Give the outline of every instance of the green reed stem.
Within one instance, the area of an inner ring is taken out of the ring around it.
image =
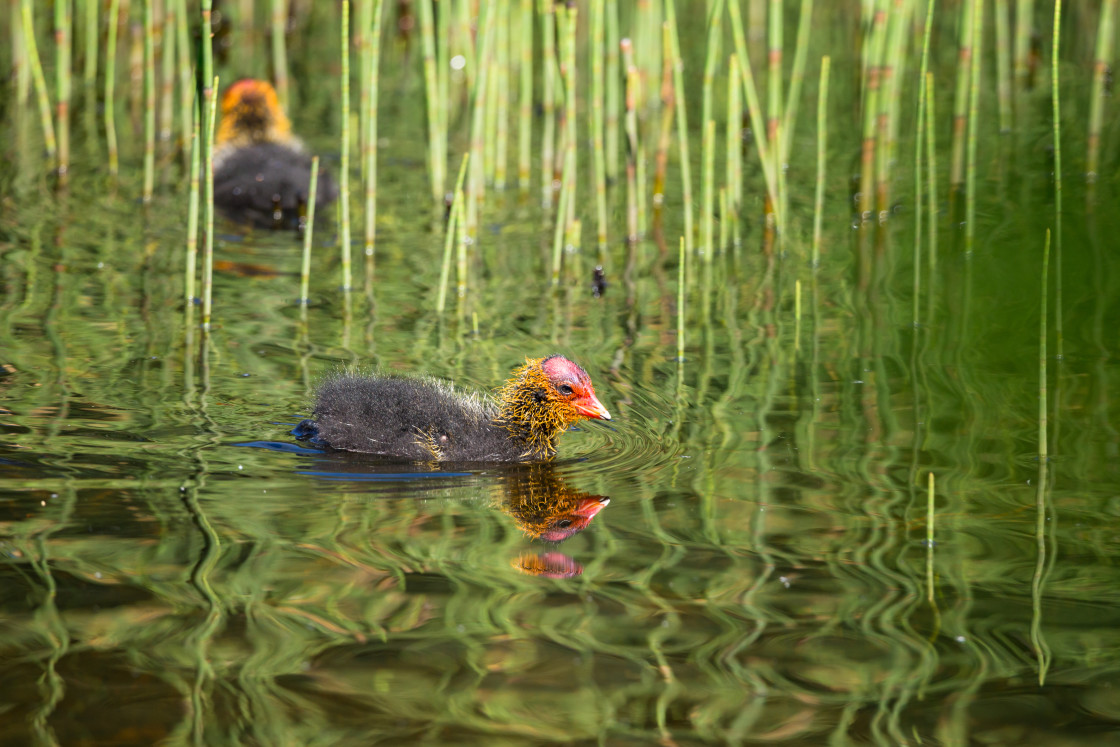
[[[794,347],[795,351],[800,351],[800,339],[802,316],[802,282],[798,278],[795,282],[795,334]]]
[[[1047,229],[1045,238],[1041,277],[1040,308],[1039,351],[1039,401],[1038,454],[1040,462],[1045,462],[1048,457],[1048,403],[1047,368],[1048,364],[1047,341],[1048,306],[1048,278],[1051,236],[1051,231]]]
[[[440,130],[439,134],[440,162],[444,177],[444,190],[446,190],[446,174],[448,154],[448,126],[451,101],[450,87],[451,25],[451,13],[445,8],[436,17],[436,38],[443,41],[436,45],[436,71],[437,111]],[[445,191],[437,196],[435,205],[441,209]]]
[[[192,111],[190,157],[190,166],[185,277],[185,301],[188,308],[194,305],[196,298],[195,291],[199,222],[200,192],[200,164],[202,149],[200,141],[200,117],[198,99],[196,94],[196,105]]]
[[[770,0],[767,17],[768,27],[767,139],[771,147],[770,155],[773,159],[772,170],[777,180],[777,200],[772,207],[775,218],[775,226],[779,226],[776,216],[784,216],[786,199],[783,160],[785,134],[782,126],[783,106],[783,74],[782,65],[784,49],[783,12],[783,0]]]
[[[174,126],[174,98],[176,51],[176,40],[175,29],[177,24],[175,2],[165,2],[162,21],[159,27],[160,71],[159,110],[157,138],[161,163],[165,163],[170,151]],[[164,169],[163,184],[167,182],[167,173]]]
[[[65,187],[69,178],[69,108],[71,108],[72,73],[71,68],[73,25],[74,10],[72,0],[55,0],[55,71],[57,96],[56,109],[58,121],[58,187]]]
[[[712,117],[712,103],[715,73],[718,66],[722,36],[722,18],[724,10],[724,0],[713,0],[708,4],[707,21],[707,46],[702,82],[702,98],[701,123],[707,123]]]
[[[677,124],[683,201],[684,232],[686,248],[691,255],[693,249],[693,201],[691,175],[691,163],[689,153],[687,114],[687,103],[683,81],[683,62],[680,51],[675,12],[675,2],[667,2],[665,6],[666,12],[666,21],[669,30],[670,48],[663,53],[671,55],[672,61],[675,96],[675,108]]]
[[[174,0],[177,10],[176,14],[177,22],[176,26],[177,40],[176,44],[181,126],[183,139],[188,137],[193,125],[199,121],[196,98],[197,88],[189,41],[189,17],[187,11],[186,0]],[[183,147],[184,153],[190,152],[188,148]],[[115,4],[120,0],[112,0]]]
[[[811,266],[815,270],[819,268],[822,237],[823,215],[823,207],[826,179],[828,127],[828,96],[830,72],[830,56],[823,56],[821,62],[820,77],[817,110],[817,169]]]
[[[445,309],[447,288],[450,274],[450,267],[453,247],[457,233],[457,219],[459,212],[457,205],[451,205],[445,229],[444,251],[441,266],[441,271],[438,289],[436,309],[437,314],[442,314]]]
[[[605,60],[606,94],[605,146],[606,150],[606,178],[609,183],[616,181],[619,173],[619,121],[622,108],[622,91],[620,61],[620,38],[617,0],[605,0]]]
[[[573,195],[575,164],[575,150],[565,150],[566,156],[561,181],[561,187],[558,204],[558,208],[554,225],[552,268],[552,282],[554,286],[559,284],[563,245],[567,222],[563,218],[569,213],[569,205]]]
[[[568,200],[568,208],[565,220],[569,222],[575,220],[578,162],[576,158],[577,126],[577,72],[576,41],[578,25],[578,9],[574,5],[566,8],[559,16],[563,21],[561,33],[564,44],[562,51],[562,74],[564,83],[565,105],[564,130],[565,158],[571,160],[571,170],[567,178],[572,178]],[[569,168],[566,161],[565,169]]]
[[[456,211],[457,241],[457,295],[459,299],[465,298],[468,289],[467,264],[467,250],[472,240],[467,230],[466,217],[466,201],[463,189],[457,189],[453,198],[454,211]]]
[[[108,164],[111,181],[115,184],[117,180],[119,171],[119,159],[117,138],[115,126],[115,93],[118,23],[120,0],[110,0],[108,19],[105,80],[104,124],[106,131],[106,137],[108,156]]]
[[[720,210],[725,222],[729,222],[733,225],[732,242],[735,247],[740,246],[741,240],[739,216],[742,204],[742,112],[741,93],[737,55],[733,53],[729,55],[728,66],[727,113],[725,154],[726,168],[726,179],[728,192],[727,207]],[[721,241],[723,247],[728,245]]]
[[[206,227],[203,260],[202,293],[203,291],[202,325],[203,329],[210,330],[212,305],[213,264],[214,244],[214,184],[213,151],[217,104],[217,97],[211,94],[207,115],[207,127],[204,168],[205,214]],[[218,90],[219,81],[216,76],[211,82],[210,91]]]
[[[677,97],[672,81],[673,57],[669,52],[672,46],[670,29],[667,23],[661,25],[662,33],[662,41],[661,48],[666,52],[661,56],[662,62],[660,93],[660,119],[655,158],[655,167],[653,187],[654,224],[660,225],[667,179],[669,153],[672,142],[672,134]],[[639,199],[644,191],[644,182],[639,175]]]
[[[486,132],[485,127],[489,87],[491,84],[489,74],[494,22],[492,8],[487,4],[483,4],[480,9],[480,14],[478,24],[479,34],[475,58],[478,66],[473,92],[472,103],[470,138],[471,161],[469,167],[469,202],[466,208],[467,223],[465,227],[470,236],[477,239],[480,207],[485,191],[485,181],[484,177]]]
[[[638,189],[637,176],[638,134],[636,106],[638,96],[639,72],[636,66],[629,62],[627,66],[625,107],[625,129],[628,144],[626,166],[627,190],[627,238],[632,244],[640,239],[640,231],[638,217]],[[631,56],[630,39],[623,39],[619,44],[626,58]]]
[[[1043,685],[1051,660],[1051,653],[1041,630],[1041,609],[1043,589],[1048,572],[1046,561],[1047,551],[1047,525],[1051,517],[1047,505],[1048,429],[1048,375],[1047,370],[1048,274],[1050,239],[1050,231],[1047,230],[1044,246],[1040,295],[1039,358],[1039,383],[1038,450],[1039,466],[1036,491],[1036,567],[1032,582],[1032,617],[1030,629],[1030,639],[1039,663],[1038,670],[1039,685]]]
[[[687,251],[685,237],[680,238],[678,260],[679,264],[677,310],[677,361],[682,363],[685,359],[684,353],[685,347],[685,294],[688,258],[691,252]]]
[[[927,501],[927,528],[926,535],[927,557],[927,601],[932,604],[934,600],[934,550],[935,528],[935,476],[931,470],[928,474]]]
[[[860,179],[860,202],[859,207],[862,220],[867,221],[873,216],[875,191],[874,187],[875,161],[881,88],[888,26],[888,13],[881,3],[874,13],[866,63],[865,94],[863,104],[863,120]]]
[[[555,4],[550,0],[538,0],[537,4],[538,14],[541,19],[542,43],[542,105],[544,121],[541,148],[542,207],[546,210],[551,208],[555,189],[556,169],[554,148],[556,120],[555,106],[556,98]]]
[[[532,148],[533,65],[533,9],[532,0],[519,0],[518,30],[514,37],[519,52],[518,137],[518,188],[523,195],[530,191]]]
[[[485,62],[487,66],[487,88],[484,106],[483,149],[482,157],[484,181],[487,186],[494,186],[496,167],[496,153],[498,98],[498,91],[500,84],[500,75],[498,57],[498,50],[501,46],[500,29],[503,24],[495,20],[493,44],[490,54]],[[494,0],[495,18],[504,20],[505,16],[500,5],[501,0]]]
[[[963,184],[967,109],[970,89],[973,51],[978,40],[976,33],[976,6],[979,0],[968,0],[961,5],[961,39],[957,69],[957,81],[954,105],[953,132],[950,168],[950,190],[955,191]]]
[[[995,0],[994,14],[996,23],[996,48],[997,80],[1000,132],[1007,133],[1011,131],[1012,123],[1012,86],[1011,77],[1012,57],[1009,0]]]
[[[934,299],[932,285],[938,260],[938,215],[936,146],[934,73],[926,73],[925,78],[925,108],[926,122],[925,127],[927,166],[927,191],[929,222],[928,230],[929,234],[928,260],[929,278],[931,286],[928,292],[928,302],[927,319],[932,319]]]
[[[714,174],[715,166],[715,155],[716,125],[714,120],[708,120],[705,125],[702,138],[702,181],[701,251],[703,251],[706,262],[710,262],[715,251],[714,242],[714,224],[715,180]]]
[[[72,55],[72,0],[55,0],[54,7],[55,17],[56,65],[56,106],[58,145],[58,161],[57,165],[58,183],[59,187],[65,187],[68,182],[70,159],[70,136],[69,115],[71,99],[72,81],[71,59]]]
[[[880,96],[880,125],[878,129],[878,158],[879,172],[877,180],[877,208],[881,221],[888,217],[892,201],[890,193],[892,184],[891,169],[897,161],[897,150],[900,104],[902,97],[901,84],[903,68],[907,54],[907,46],[914,2],[903,2],[901,8],[891,14],[888,37],[888,44],[884,57],[882,88],[883,92]]]
[[[604,109],[606,105],[604,94],[603,48],[605,33],[605,0],[592,0],[591,9],[591,98],[590,126],[593,145],[593,172],[596,201],[598,262],[601,266],[605,266],[608,246],[607,225],[607,190]]]
[[[123,5],[122,9],[125,19],[124,25],[128,28],[128,44],[126,57],[128,65],[128,80],[130,84],[125,86],[125,94],[128,100],[130,124],[142,122],[144,114],[143,87],[142,81],[144,61],[143,46],[144,38],[142,16],[142,0],[130,1]],[[135,22],[130,17],[130,12],[135,6],[136,12],[134,16]],[[131,81],[141,81],[137,84],[132,86]],[[133,130],[140,129],[134,126]]]
[[[342,2],[340,42],[341,46],[341,128],[339,178],[339,237],[343,278],[342,289],[346,293],[352,289],[352,273],[350,215],[350,83],[349,2]]]
[[[147,206],[151,201],[154,185],[155,123],[156,101],[154,46],[154,13],[153,0],[144,0],[143,15],[144,43],[144,69],[143,73],[144,95],[144,145],[142,201]]]
[[[499,152],[505,150],[505,145],[502,141],[508,137],[507,126],[502,122],[507,105],[504,100],[505,56],[503,46],[507,43],[505,29],[507,19],[505,14],[506,10],[500,0],[496,5],[497,10],[494,31],[494,42],[489,60],[488,86],[485,113],[484,173],[487,185],[498,191],[504,191],[504,165],[499,165]]]
[[[1115,15],[1117,0],[1104,0],[1099,23],[1097,40],[1094,57],[1094,64],[1088,132],[1087,179],[1091,185],[1097,181],[1100,156],[1100,134],[1102,128],[1105,98],[1105,82],[1110,73],[1111,69],[1115,39]]]
[[[496,190],[504,191],[507,182],[509,129],[510,73],[510,43],[509,45],[511,15],[510,0],[498,0],[499,13],[497,17],[495,54],[491,57],[494,68],[491,87],[492,115],[497,125],[488,131],[494,133],[493,158],[493,182]]]
[[[15,89],[15,97],[18,109],[22,110],[29,102],[31,86],[31,76],[28,63],[28,54],[24,40],[23,25],[21,18],[20,0],[9,0],[9,42],[12,53],[12,77]]]
[[[355,28],[354,39],[354,46],[357,53],[359,82],[358,87],[358,122],[359,182],[364,185],[367,181],[365,153],[367,144],[368,123],[366,119],[370,110],[368,98],[369,94],[371,69],[370,60],[370,36],[372,21],[372,0],[353,0],[355,15],[353,23]]]
[[[639,0],[635,13],[637,17],[633,22],[635,29],[633,36],[636,62],[643,80],[654,81],[658,71],[661,67],[668,48],[660,43],[662,35],[664,4],[651,0]],[[644,110],[649,102],[642,98],[638,103],[639,110]],[[643,96],[652,96],[655,89],[651,86],[649,91],[643,91]]]
[[[790,158],[793,133],[799,109],[802,87],[807,63],[813,6],[813,0],[802,0],[800,8],[793,63],[788,94],[782,127],[783,138],[781,152],[781,164],[787,164]]]
[[[99,46],[98,23],[98,12],[101,4],[92,0],[86,0],[82,5],[84,12],[84,49],[83,86],[87,91],[91,91],[95,88],[98,66],[98,50]]]
[[[456,182],[454,197],[455,202],[449,211],[448,222],[446,228],[444,251],[437,301],[437,313],[442,314],[445,307],[446,293],[449,278],[452,247],[459,226],[458,222],[462,214],[462,209],[459,203],[463,193],[463,187],[467,171],[470,154],[466,153],[462,158]],[[464,279],[460,277],[461,284]]]
[[[271,0],[271,46],[273,75],[280,104],[285,111],[290,111],[290,88],[287,61],[286,44],[286,29],[288,14],[288,0]],[[209,5],[210,0],[203,0],[204,5]]]
[[[202,37],[201,44],[203,95],[203,99],[201,111],[206,117],[217,99],[217,91],[212,84],[214,78],[213,65],[212,0],[201,0],[201,29]],[[212,138],[206,138],[203,143],[202,162],[205,171],[207,164],[212,164]]]
[[[423,69],[428,130],[428,168],[433,205],[439,205],[443,199],[445,184],[445,159],[441,145],[444,130],[440,114],[439,93],[435,37],[435,23],[431,2],[419,2],[418,11],[423,59]],[[447,11],[441,7],[441,12]]]
[[[1041,630],[1043,589],[1048,572],[1046,561],[1047,553],[1047,525],[1051,517],[1047,505],[1048,432],[1047,329],[1048,274],[1050,239],[1050,231],[1047,230],[1044,248],[1040,295],[1039,362],[1039,401],[1038,450],[1039,466],[1036,491],[1036,545],[1037,551],[1035,572],[1032,581],[1032,616],[1030,630],[1030,639],[1038,660],[1038,678],[1040,687],[1044,684],[1051,660],[1051,653]]]
[[[746,44],[742,21],[737,1],[727,4],[730,13],[731,27],[736,50],[736,54],[752,130],[755,134],[755,145],[763,172],[769,198],[776,211],[779,204],[778,179],[770,153],[770,148],[775,145],[767,142],[765,121],[754,80]],[[782,217],[778,214],[777,219],[780,226]]]
[[[1060,69],[1059,60],[1062,0],[1055,0],[1053,23],[1051,69],[1051,91],[1053,118],[1055,200],[1055,229],[1054,234],[1056,291],[1055,296],[1055,317],[1056,351],[1058,361],[1064,358],[1062,252],[1062,221],[1063,217],[1062,200],[1062,175],[1059,76]]]
[[[30,62],[33,80],[39,106],[40,117],[44,138],[44,144],[52,169],[58,166],[58,148],[52,116],[47,85],[39,55],[35,36],[31,0],[22,0],[21,11],[24,45]]]
[[[1017,87],[1020,92],[1027,90],[1031,85],[1032,61],[1032,38],[1034,34],[1034,0],[1016,0],[1015,61],[1015,76]]]
[[[366,130],[363,144],[364,152],[365,193],[364,216],[364,254],[371,271],[375,255],[376,239],[376,202],[378,182],[377,156],[378,152],[379,85],[380,60],[383,8],[384,0],[373,0],[372,27],[369,34],[367,56],[368,70],[366,74],[368,89],[365,99],[366,112],[365,119]],[[441,172],[439,176],[441,194],[443,188]],[[439,113],[429,110],[429,115]]]
[[[316,206],[318,177],[319,173],[319,156],[313,156],[308,194],[308,202],[302,254],[300,295],[298,301],[300,305],[307,306],[310,302],[309,288],[311,264],[311,254]]]
[[[577,218],[569,223],[565,231],[564,242],[566,250],[574,254],[578,254],[581,248],[582,228],[582,221]]]
[[[465,74],[467,91],[472,91],[476,89],[476,79],[481,61],[474,30],[482,28],[481,24],[475,26],[475,19],[472,15],[473,8],[472,3],[460,1],[454,3],[455,11],[456,33],[460,42],[463,46],[462,52],[466,61],[463,71]],[[440,13],[440,17],[448,14]]]
[[[729,190],[727,186],[719,187],[717,203],[721,218],[719,225],[719,230],[717,247],[721,250],[725,250],[729,245],[729,233],[730,227],[734,219],[732,213],[729,202]]]
[[[914,326],[919,325],[920,313],[921,265],[922,221],[923,217],[922,147],[925,143],[928,73],[930,44],[935,0],[929,0],[925,22],[922,54],[919,73],[919,92],[916,141],[915,146],[914,188],[915,192],[915,225],[913,261],[914,265],[914,279],[912,317]],[[929,220],[933,221],[937,218],[931,215]]]
[[[919,107],[919,114],[917,122],[915,156],[915,223],[913,247],[913,263],[914,271],[912,297],[912,325],[917,328],[920,322],[921,280],[922,276],[921,255],[922,225],[922,147],[924,142],[925,126],[925,118],[924,114],[925,102],[923,93],[920,98]]]
[[[983,35],[983,3],[977,0],[974,4],[974,46],[971,59],[971,80],[969,88],[969,111],[967,147],[965,253],[972,253],[975,233],[976,174],[976,156],[978,144],[978,134],[979,124],[978,107],[980,88],[980,70]]]

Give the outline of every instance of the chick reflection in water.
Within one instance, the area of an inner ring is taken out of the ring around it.
[[[608,498],[574,489],[557,471],[551,462],[488,466],[485,475],[492,480],[488,503],[512,518],[518,529],[531,540],[555,545],[583,531],[609,503]],[[327,451],[316,454],[313,468],[304,473],[331,479],[354,479],[376,481],[408,480],[415,485],[418,477],[439,479],[443,475],[456,482],[471,475],[455,471],[456,467],[477,468],[478,463],[430,463],[424,466],[345,452]],[[511,563],[514,567],[528,574],[554,578],[572,577],[583,573],[583,566],[565,554],[552,549],[536,553],[524,553]]]
[[[498,507],[513,518],[517,525],[529,538],[558,543],[584,530],[599,512],[609,504],[609,498],[571,489],[550,463],[537,463],[509,471],[500,481]],[[523,553],[512,565],[527,574],[556,578],[572,577],[582,573],[584,567],[568,556],[555,550],[541,553]]]

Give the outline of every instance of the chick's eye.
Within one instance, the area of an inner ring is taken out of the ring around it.
[[[557,526],[560,528],[567,528],[571,526],[572,522],[568,519],[562,519],[557,522]]]
[[[567,396],[572,394],[573,390],[570,385],[565,383],[566,384],[562,384],[558,387],[558,391],[563,395]]]

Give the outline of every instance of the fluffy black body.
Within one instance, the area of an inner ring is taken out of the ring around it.
[[[509,431],[492,423],[498,409],[494,402],[456,391],[448,384],[434,380],[346,374],[327,380],[319,389],[312,420],[305,420],[292,432],[298,437],[338,449],[379,454],[417,461],[524,461],[534,457],[523,440],[512,437]]]
[[[263,142],[232,148],[222,155],[214,176],[214,204],[231,219],[263,228],[293,228],[298,227],[301,209],[308,201],[312,160],[302,148],[278,143]],[[320,168],[316,200],[316,213],[323,217],[325,209],[337,198],[337,188],[331,176]]]

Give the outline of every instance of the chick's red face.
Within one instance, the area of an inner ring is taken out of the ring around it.
[[[554,355],[544,360],[541,365],[560,398],[572,406],[582,418],[611,420],[609,412],[600,402],[596,396],[588,374],[581,367],[562,356]]]

